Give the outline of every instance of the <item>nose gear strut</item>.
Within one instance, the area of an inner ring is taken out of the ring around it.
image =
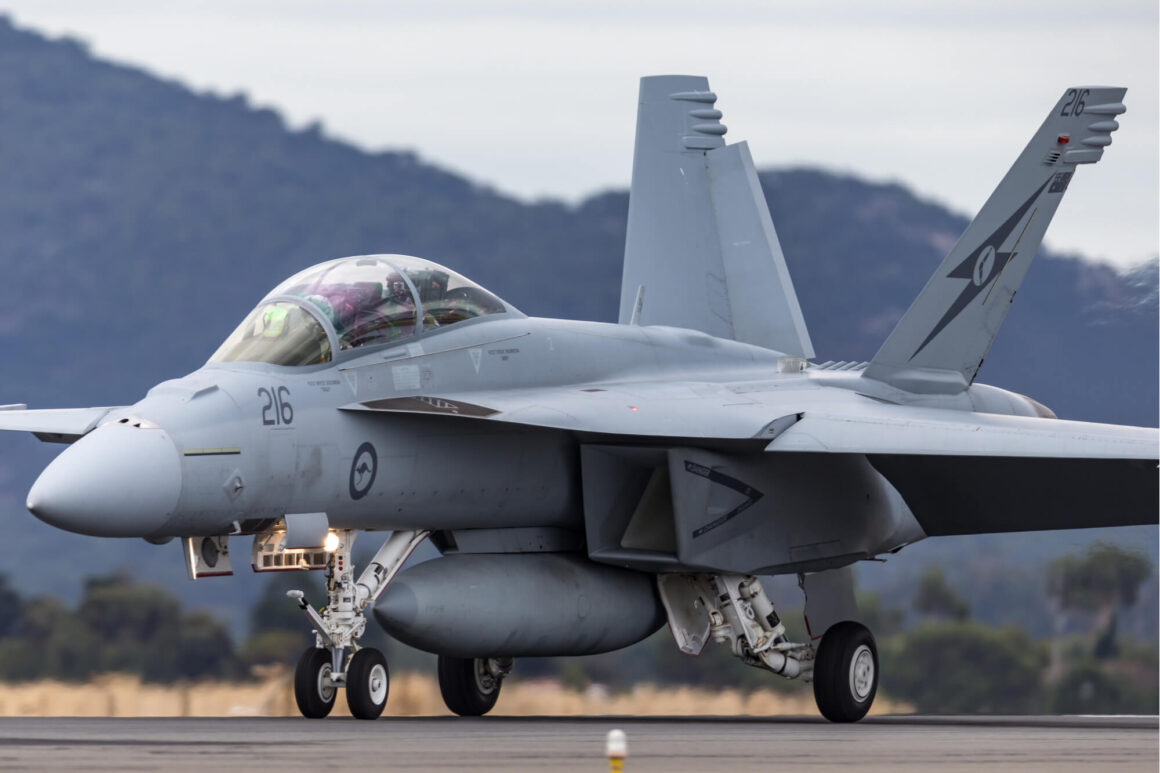
[[[297,667],[295,677],[295,698],[304,716],[318,718],[326,716],[332,708],[337,687],[345,687],[351,714],[360,719],[374,719],[380,715],[386,702],[389,680],[385,658],[376,649],[359,647],[358,642],[366,630],[365,610],[377,600],[414,550],[431,532],[424,530],[396,531],[391,534],[356,581],[351,552],[358,530],[337,530],[338,546],[329,556],[326,571],[327,604],[320,612],[309,606],[302,590],[289,590],[286,595],[296,602],[313,624],[316,643],[303,656]]]

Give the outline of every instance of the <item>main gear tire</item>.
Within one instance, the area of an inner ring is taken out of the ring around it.
[[[487,659],[473,658],[458,658],[440,655],[438,659],[438,679],[441,693],[445,704],[450,711],[461,716],[481,716],[489,712],[496,704],[502,683],[502,676],[498,675]]]
[[[356,719],[375,720],[382,714],[387,701],[389,690],[389,676],[386,659],[379,650],[372,648],[359,649],[352,657],[346,671],[346,699],[351,713]]]
[[[866,715],[875,697],[878,684],[879,665],[876,644],[871,633],[865,626],[853,621],[843,621],[831,626],[823,636],[814,662],[813,681],[815,700],[821,714],[828,720],[838,723],[856,722]]]
[[[312,647],[306,650],[299,660],[295,670],[294,687],[295,699],[300,712],[305,718],[320,719],[330,714],[334,704],[337,690],[331,678],[332,672],[331,653],[325,649]]]

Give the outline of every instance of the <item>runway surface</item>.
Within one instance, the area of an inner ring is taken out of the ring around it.
[[[382,771],[607,771],[603,740],[608,730],[618,726],[627,733],[630,753],[625,772],[645,771],[870,770],[973,770],[986,766],[996,770],[1084,771],[1156,771],[1160,746],[1157,717],[1045,718],[885,717],[839,727],[813,718],[488,718],[476,719],[440,718],[385,718],[378,721],[247,718],[195,719],[96,719],[38,718],[0,719],[0,770],[255,770],[270,773],[299,770]]]

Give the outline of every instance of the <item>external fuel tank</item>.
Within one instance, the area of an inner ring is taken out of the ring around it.
[[[375,617],[388,634],[407,644],[429,652],[458,657],[511,657],[585,655],[612,651],[636,643],[659,629],[666,619],[651,574],[595,563],[579,553],[527,553],[523,554],[456,554],[428,561],[407,570],[394,579],[374,608]]]

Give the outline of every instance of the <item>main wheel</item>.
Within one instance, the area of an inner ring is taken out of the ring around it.
[[[865,626],[853,621],[842,621],[827,630],[822,639],[814,662],[813,681],[815,699],[821,714],[831,722],[856,722],[866,715],[874,699],[878,683],[878,657],[873,636]]]
[[[381,652],[373,648],[365,648],[357,651],[352,657],[347,668],[346,677],[346,697],[351,713],[355,718],[371,720],[378,718],[384,710],[389,692],[389,678],[386,660]]]
[[[332,671],[331,653],[327,650],[313,647],[306,650],[298,662],[295,672],[294,685],[295,700],[302,715],[307,718],[316,719],[324,718],[330,713],[335,701],[336,689],[331,679]]]
[[[438,659],[438,677],[441,694],[448,709],[459,716],[482,716],[491,710],[496,703],[502,683],[502,677],[497,674],[493,664],[487,659],[457,658],[441,655]]]

